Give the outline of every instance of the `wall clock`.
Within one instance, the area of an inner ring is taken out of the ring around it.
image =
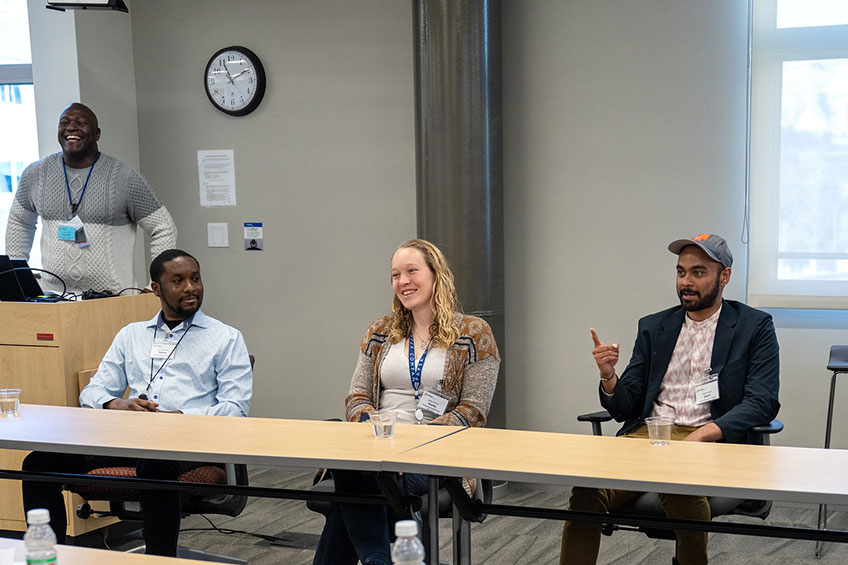
[[[210,101],[217,109],[231,116],[244,116],[255,110],[261,102],[265,93],[266,81],[265,72],[261,62],[255,53],[243,46],[230,46],[217,51],[206,64],[204,75],[205,91]]]

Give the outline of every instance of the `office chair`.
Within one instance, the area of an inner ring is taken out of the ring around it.
[[[737,499],[728,497],[707,497],[712,517],[732,514],[750,516],[765,520],[769,515],[772,505],[771,501]],[[657,493],[644,493],[643,495],[609,513],[611,516],[620,515],[665,517],[664,511]],[[748,433],[748,443],[758,445],[770,445],[770,435],[781,432],[784,424],[779,420],[775,419],[766,425],[752,427]],[[675,540],[676,538],[673,530],[640,526],[636,528],[604,523],[602,527],[602,534],[609,536],[616,530],[639,530],[651,538]],[[606,410],[577,416],[578,421],[591,423],[593,435],[602,435],[601,423],[614,419]]]
[[[142,521],[139,493],[133,489],[109,486],[66,485],[65,489],[78,494],[88,501],[97,500],[108,500],[110,509],[108,513],[94,511],[88,502],[81,504],[76,510],[76,515],[85,520],[93,515],[104,516],[114,516],[125,521]],[[218,514],[234,517],[239,515],[247,504],[247,496],[233,495],[197,494],[189,495],[182,503],[181,508],[182,517],[194,514]],[[181,482],[240,485],[249,485],[247,466],[243,464],[228,464],[224,465],[210,464],[188,470],[177,479]],[[246,560],[213,554],[179,546],[176,553],[179,558],[201,560],[239,565],[247,565]],[[136,467],[104,467],[89,471],[87,475],[132,478],[136,478]],[[249,354],[252,369],[255,363],[255,357]],[[132,551],[143,551],[143,546]]]

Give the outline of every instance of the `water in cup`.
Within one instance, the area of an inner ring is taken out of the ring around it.
[[[374,423],[373,425],[375,436],[378,438],[390,438],[393,436],[394,428],[394,422],[381,422],[379,423]]]
[[[370,420],[372,424],[375,437],[380,439],[393,437],[396,417],[396,412],[392,411],[375,411],[370,413]]]
[[[0,418],[13,418],[18,417],[18,408],[21,389],[0,389]]]

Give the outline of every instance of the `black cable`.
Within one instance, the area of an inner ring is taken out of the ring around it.
[[[10,273],[16,271],[36,271],[46,273],[52,276],[60,281],[63,286],[63,290],[60,299],[66,299],[65,297],[67,293],[67,286],[65,282],[61,277],[54,273],[44,269],[29,267],[16,267],[4,271],[0,271],[0,275]]]
[[[130,290],[135,290],[139,292],[140,293],[144,293],[144,289],[139,288],[135,287],[128,287],[121,290],[117,293],[117,297],[118,296],[122,295],[125,291]]]
[[[217,527],[204,513],[199,515],[211,524],[211,528],[181,528],[179,532],[191,532],[214,531],[224,535],[240,534],[252,536],[269,542],[287,542],[288,540],[276,536],[226,528]]]

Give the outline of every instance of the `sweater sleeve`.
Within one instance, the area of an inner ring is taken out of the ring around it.
[[[21,177],[18,189],[15,195],[9,215],[5,237],[5,245],[6,253],[10,258],[28,260],[36,231],[36,227],[38,216],[34,203],[33,194],[36,189],[37,175],[35,164],[26,167]]]
[[[454,408],[429,423],[433,424],[481,427],[485,425],[497,383],[500,361],[500,356],[495,339],[490,327],[483,319],[466,316],[463,335],[451,349],[458,352],[463,351],[464,355],[452,356],[448,370],[452,372],[456,371],[461,374],[461,387],[458,400]]]
[[[387,318],[381,318],[373,323],[366,332],[361,343],[356,367],[351,382],[349,394],[345,399],[346,417],[348,421],[356,422],[360,421],[362,415],[370,412],[376,409],[377,400],[375,398],[374,365],[378,360],[380,352],[387,339]]]
[[[129,217],[150,236],[150,256],[151,260],[167,249],[175,248],[177,239],[177,228],[170,214],[154,193],[145,179],[136,170],[130,170],[128,175],[129,205]]]

